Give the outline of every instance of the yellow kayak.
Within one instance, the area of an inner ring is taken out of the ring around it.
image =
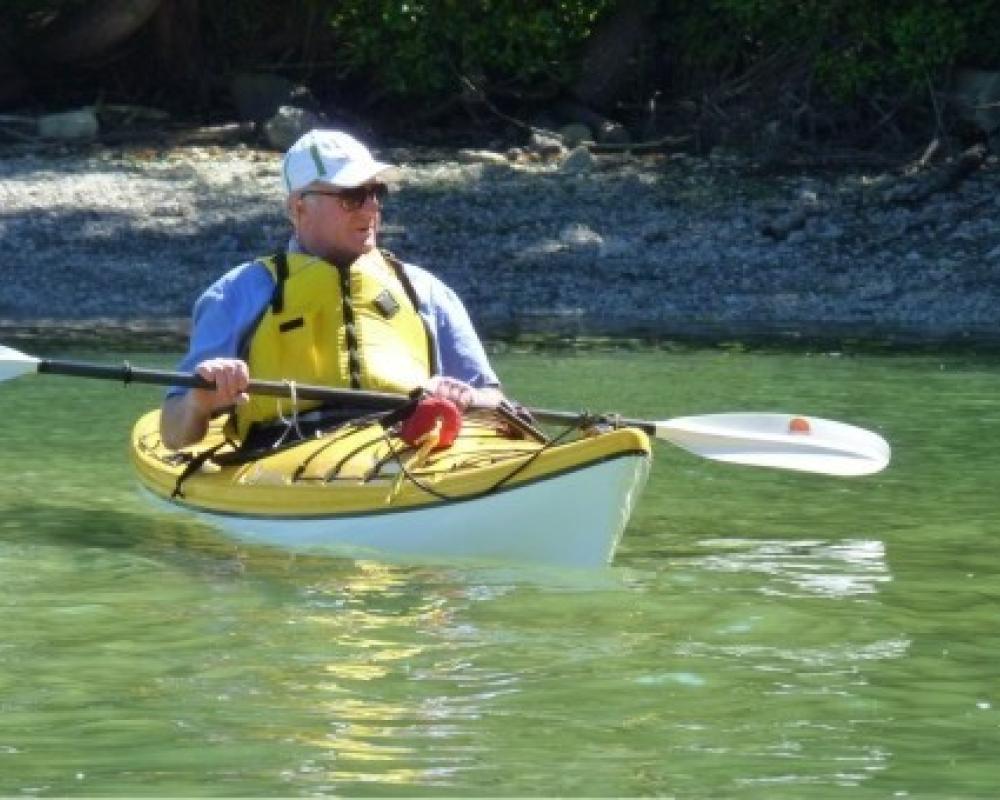
[[[350,422],[330,432],[248,456],[234,451],[217,425],[199,445],[179,452],[166,449],[159,440],[159,411],[151,411],[137,420],[131,440],[132,458],[140,483],[156,497],[211,521],[236,538],[290,549],[407,557],[496,559],[559,565],[594,566],[610,562],[650,468],[651,450],[647,434],[633,427],[587,431],[566,442],[508,430],[486,414],[467,415],[453,444],[430,452],[408,445],[373,419]]]

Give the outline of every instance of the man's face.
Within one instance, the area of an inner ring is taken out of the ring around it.
[[[335,264],[345,265],[376,247],[376,239],[381,217],[381,201],[376,197],[384,190],[383,185],[373,181],[355,189],[340,189],[327,185],[317,184],[304,190],[292,202],[291,213],[298,240],[305,250]]]

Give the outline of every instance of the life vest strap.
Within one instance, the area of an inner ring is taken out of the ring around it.
[[[286,250],[280,250],[274,255],[275,269],[275,287],[272,295],[271,306],[273,313],[278,314],[283,310],[285,285],[289,275],[289,268]]]

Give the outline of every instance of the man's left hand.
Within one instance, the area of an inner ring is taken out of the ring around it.
[[[504,398],[502,392],[495,388],[476,389],[463,381],[445,376],[433,376],[423,386],[430,395],[449,400],[464,411],[472,406],[487,408],[495,408]]]

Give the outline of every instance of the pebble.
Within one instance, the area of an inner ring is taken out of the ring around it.
[[[1000,165],[991,161],[960,191],[934,195],[915,209],[881,203],[887,178],[854,172],[789,178],[755,173],[747,161],[674,155],[599,155],[572,150],[569,169],[554,155],[541,161],[474,151],[435,152],[433,159],[412,150],[376,154],[401,166],[398,183],[386,206],[382,243],[404,259],[433,270],[464,299],[480,331],[491,338],[543,328],[558,308],[574,308],[574,329],[586,335],[750,335],[792,331],[816,336],[832,329],[877,337],[903,332],[911,339],[1000,340],[1000,223],[991,211],[1000,186]],[[187,318],[200,291],[232,266],[283,246],[288,232],[279,180],[280,154],[246,147],[13,152],[0,159],[0,223],[5,245],[0,322],[58,319],[178,320]],[[808,224],[779,241],[758,235],[759,223],[804,206],[811,210]]]

